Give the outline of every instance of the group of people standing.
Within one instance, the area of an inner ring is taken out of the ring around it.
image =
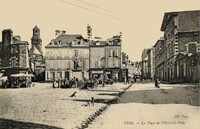
[[[71,79],[67,79],[67,78],[63,80],[61,79],[56,80],[55,78],[53,81],[53,85],[52,83],[53,87],[54,88],[59,87],[57,88],[64,87],[68,88],[66,87],[71,88],[77,88],[77,86],[78,78],[75,77]]]

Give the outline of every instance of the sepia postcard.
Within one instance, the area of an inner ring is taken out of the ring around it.
[[[200,9],[200,2],[195,0],[175,1],[164,0],[160,1],[156,0],[45,0],[0,0],[0,74],[0,129],[170,129],[199,129],[200,113]]]

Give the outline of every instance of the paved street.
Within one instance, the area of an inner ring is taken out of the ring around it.
[[[98,88],[90,90],[66,89],[52,88],[50,83],[35,83],[33,87],[29,88],[7,89],[0,89],[0,129],[7,129],[11,128],[20,129],[43,129],[80,128],[93,114],[106,105],[105,100],[110,100],[115,98],[118,94],[126,89],[130,85],[126,85],[119,83],[112,85],[108,85],[104,87],[99,86]],[[197,124],[200,119],[198,114],[200,113],[199,102],[199,89],[193,85],[183,85],[178,84],[174,85],[168,84],[162,84],[160,89],[154,87],[154,84],[149,82],[145,82],[143,83],[134,83],[118,100],[118,104],[110,105],[101,115],[97,117],[90,123],[88,128],[95,129],[101,128],[108,129],[120,129],[145,128],[143,129],[152,128],[157,128],[161,129],[166,128],[195,129],[199,127],[192,127],[193,125]],[[95,106],[85,106],[92,96],[95,97]],[[77,93],[77,97],[71,98],[70,96],[75,90]]]
[[[104,87],[98,87],[92,90],[67,89],[52,88],[52,83],[35,83],[33,87],[29,88],[7,89],[0,89],[0,129],[7,129],[12,128],[20,129],[24,128],[25,129],[40,128],[44,129],[49,128],[47,129],[68,128],[66,129],[79,127],[86,119],[96,111],[105,105],[104,100],[116,98],[114,97],[130,85],[125,85],[121,83],[116,84],[112,85],[107,85]],[[86,106],[87,102],[89,101],[91,97],[94,97],[96,102],[94,106]],[[69,97],[75,90],[77,93],[77,97]]]
[[[200,111],[199,104],[199,90],[196,85],[178,84],[162,84],[160,89],[154,87],[154,83],[134,83],[131,88],[121,96],[118,101],[120,103],[112,105],[99,117],[88,127],[91,129],[134,129],[132,128],[141,129],[147,129],[151,128],[156,129],[198,129],[200,119],[199,115]]]

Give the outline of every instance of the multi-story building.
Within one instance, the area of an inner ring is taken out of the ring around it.
[[[95,77],[96,78],[105,77],[113,79],[115,78],[120,79],[124,78],[122,74],[128,69],[122,70],[121,67],[122,64],[121,59],[121,35],[114,36],[106,41],[95,41],[91,40],[91,29],[90,25],[87,28],[89,34],[87,39],[85,39],[80,35],[66,35],[64,30],[61,35],[57,29],[56,33],[57,37],[50,42],[46,47],[45,45],[46,51],[45,62],[46,66],[45,79],[46,81],[50,81],[54,79],[62,79],[66,78],[70,79],[74,77],[80,79],[87,78],[91,78]]]
[[[199,69],[197,65],[198,63],[191,65],[191,64],[196,61],[192,59],[193,56],[198,57],[196,56],[200,51],[199,31],[200,29],[199,21],[200,17],[200,12],[199,10],[197,11],[191,11],[173,12],[165,13],[161,27],[161,31],[165,32],[164,33],[164,50],[166,50],[166,58],[164,66],[164,80],[167,81],[171,82],[176,81],[181,81],[179,82],[197,80],[199,75],[194,71],[198,71]]]
[[[155,49],[153,46],[152,48],[144,49],[142,53],[142,77],[145,79],[153,79],[155,71]]]
[[[121,75],[120,73],[121,71],[121,36],[114,36],[106,41],[92,41],[90,44],[90,75],[99,78],[105,71],[106,76],[109,78],[115,78],[120,79]]]
[[[63,31],[62,34],[58,34],[57,38],[53,39],[46,47],[45,45],[46,50],[45,61],[46,67],[45,76],[46,74],[45,79],[46,81],[50,81],[54,79],[62,79],[66,78],[71,79],[69,78],[77,77],[78,79],[82,79],[83,77],[88,78],[89,76],[89,71],[88,73],[89,67],[89,42],[85,42],[87,41],[80,35],[71,35],[65,34],[65,31]]]
[[[142,77],[144,78],[148,78],[148,70],[149,72],[148,67],[149,69],[148,64],[148,49],[144,49],[142,53]]]
[[[156,48],[152,47],[148,50],[147,54],[148,52],[148,78],[153,79],[154,78],[155,70],[155,49]]]
[[[160,79],[159,80],[163,81],[164,79],[164,74],[165,76],[164,71],[164,65],[166,57],[165,54],[166,56],[165,52],[166,54],[164,46],[164,38],[162,37],[158,40],[157,41],[155,45],[154,44],[155,52],[155,72],[156,76]]]
[[[13,31],[10,29],[4,29],[2,32],[2,41],[0,44],[0,69],[3,70],[4,70],[4,75],[9,76],[12,74],[17,74],[21,73],[28,74],[29,70],[29,61],[28,46],[28,42],[26,41],[21,41],[21,40],[20,36],[13,36]]]
[[[31,69],[33,73],[35,76],[35,80],[44,80],[45,63],[44,61],[42,47],[42,41],[40,37],[40,30],[36,25],[33,29],[33,35],[31,39],[31,49],[29,50],[30,62]]]
[[[122,52],[121,55],[122,65],[125,66],[129,63],[129,59],[128,55],[124,52]]]
[[[107,44],[105,49],[106,51],[106,73],[109,78],[119,78],[119,76],[121,68],[121,36],[120,36],[116,35],[118,36],[113,36],[113,37],[107,40]]]
[[[90,44],[90,48],[88,49],[90,49],[89,54],[90,52],[89,58],[90,56],[90,77],[100,78],[103,75],[104,71],[105,67],[106,69],[106,41],[92,41]]]

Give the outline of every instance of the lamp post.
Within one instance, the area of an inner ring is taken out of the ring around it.
[[[102,83],[102,87],[106,86],[105,85],[105,67],[103,67],[103,74],[102,78],[103,76]]]

